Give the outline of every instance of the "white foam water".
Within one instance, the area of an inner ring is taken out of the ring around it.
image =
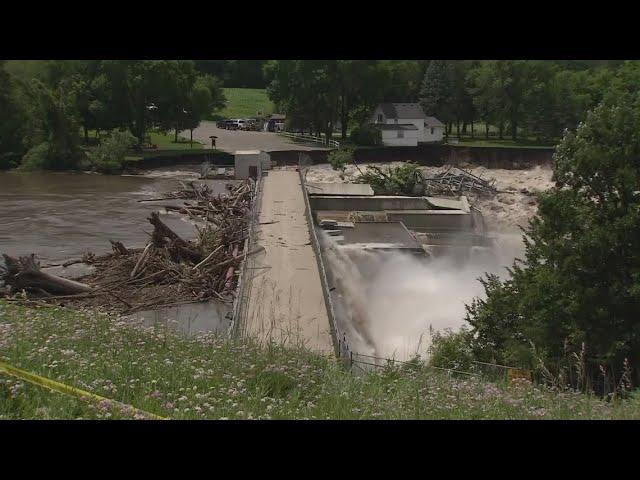
[[[320,238],[324,257],[333,285],[338,328],[344,333],[351,349],[358,353],[402,360],[418,355],[425,356],[431,341],[431,333],[445,329],[458,330],[465,322],[466,306],[475,297],[484,297],[484,289],[478,279],[488,272],[497,274],[503,278],[509,275],[505,267],[512,265],[514,259],[523,253],[522,239],[517,235],[498,235],[493,249],[473,247],[461,258],[459,252],[425,260],[421,260],[412,255],[397,253],[377,254],[362,250],[344,250],[337,245],[332,237],[321,232]]]

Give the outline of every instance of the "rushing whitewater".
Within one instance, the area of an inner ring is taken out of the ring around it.
[[[338,327],[346,337],[351,349],[359,353],[389,358],[406,359],[417,354],[423,356],[431,343],[431,331],[456,330],[465,323],[465,304],[469,304],[474,297],[483,297],[484,291],[478,279],[488,272],[497,274],[503,277],[508,274],[505,267],[512,265],[514,259],[521,255],[523,248],[521,238],[516,235],[499,235],[493,249],[472,248],[466,258],[450,256],[422,260],[410,255],[399,253],[378,254],[362,250],[340,248],[331,237],[321,232],[320,240],[323,250],[323,256],[327,266],[330,286],[334,288],[333,295]]]

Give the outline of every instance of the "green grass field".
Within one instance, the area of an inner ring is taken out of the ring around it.
[[[256,117],[258,112],[262,112],[263,115],[268,115],[274,112],[274,106],[267,96],[266,89],[234,88],[224,88],[224,94],[227,100],[226,108],[219,113],[215,118],[249,118]]]
[[[209,334],[189,339],[174,333],[165,326],[146,327],[96,312],[80,312],[58,307],[23,307],[0,299],[0,361],[27,371],[122,403],[126,406],[53,392],[15,377],[0,373],[0,419],[92,419],[145,418],[127,405],[171,419],[588,419],[640,419],[640,394],[625,400],[606,402],[594,397],[570,391],[555,391],[527,383],[498,384],[476,379],[451,378],[421,365],[410,368],[389,367],[359,376],[350,373],[334,360],[317,356],[301,348],[287,348],[274,344],[262,348],[249,341],[232,340]]]

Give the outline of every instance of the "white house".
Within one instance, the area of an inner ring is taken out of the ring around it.
[[[390,145],[415,146],[421,142],[437,142],[443,140],[445,125],[436,118],[426,116],[419,103],[383,103],[378,105],[373,114],[371,121],[381,128],[383,145]]]

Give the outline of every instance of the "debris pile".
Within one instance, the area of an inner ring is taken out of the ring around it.
[[[207,185],[191,183],[161,199],[190,199],[182,207],[164,206],[167,211],[174,210],[194,218],[198,235],[195,241],[184,240],[164,223],[157,212],[153,212],[148,219],[153,228],[148,244],[144,248],[130,249],[118,242],[111,242],[113,253],[99,257],[89,257],[97,272],[82,278],[85,283],[75,282],[41,272],[34,255],[15,259],[4,255],[6,267],[1,275],[13,294],[24,290],[33,298],[55,301],[64,299],[66,303],[74,303],[111,308],[122,303],[126,307],[123,313],[190,302],[214,299],[231,303],[239,275],[238,268],[244,256],[254,190],[250,181],[229,188],[229,195],[213,195]]]
[[[473,193],[482,196],[493,197],[499,192],[495,186],[495,180],[487,181],[469,172],[457,167],[450,167],[444,172],[429,178],[424,178],[425,190],[428,195],[460,195],[466,193]]]

